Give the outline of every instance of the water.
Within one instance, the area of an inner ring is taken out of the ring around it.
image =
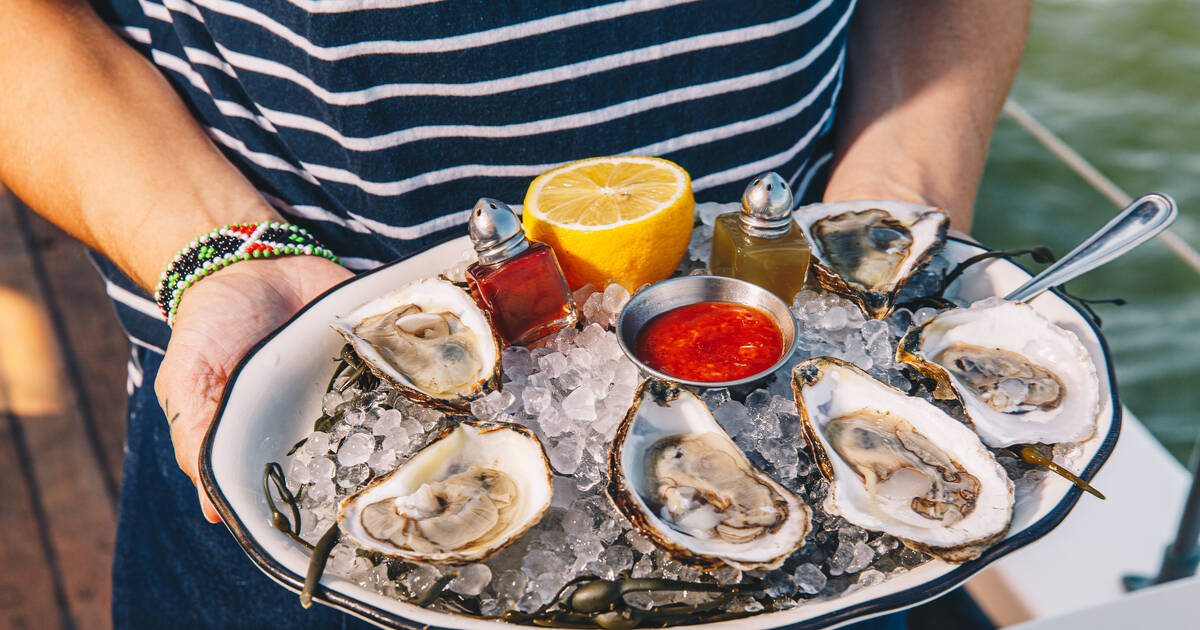
[[[1200,100],[1200,6],[1192,0],[1042,0],[1036,4],[1025,56],[1012,96],[1133,196],[1158,190],[1174,196],[1181,213],[1172,230],[1197,248],[1200,244],[1200,120],[1195,103]],[[1186,461],[1200,427],[1200,389],[1195,383],[1200,374],[1200,278],[1156,241],[1070,284],[1072,291],[1090,297],[1121,297],[1130,301],[1126,307],[1099,306],[1104,331],[1113,353],[1121,399],[1179,459]],[[1115,214],[1116,209],[1009,120],[1002,118],[995,134],[977,205],[973,232],[992,248],[1046,244],[1061,256]]]

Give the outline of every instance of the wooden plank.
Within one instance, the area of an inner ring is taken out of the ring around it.
[[[68,614],[65,625],[83,630],[106,630],[111,627],[111,558],[115,533],[115,508],[103,479],[107,474],[88,439],[81,412],[84,395],[73,387],[63,368],[65,357],[63,340],[55,339],[52,345],[57,351],[49,358],[62,408],[44,415],[9,414],[17,428],[13,434],[18,440],[14,447],[24,450],[31,464],[30,479],[39,492],[34,496],[35,514],[43,515],[49,570],[57,579]],[[47,290],[37,280],[39,276],[30,256],[7,256],[0,268],[0,284],[26,296],[45,310]],[[22,224],[10,197],[0,198],[0,234],[21,233]],[[56,611],[32,610],[38,619],[58,618]],[[78,316],[87,316],[82,304]]]
[[[0,414],[0,495],[3,499],[0,509],[0,585],[0,627],[16,630],[66,627],[65,602],[61,602],[46,554],[45,546],[27,477],[20,468],[21,459],[12,431],[15,421],[6,411]]]
[[[52,412],[59,407],[54,401],[52,376],[47,375],[43,362],[25,360],[29,352],[47,351],[48,329],[30,316],[39,312],[27,297],[6,287],[0,279],[0,499],[0,601],[0,627],[16,629],[53,628],[65,627],[65,605],[60,605],[61,592],[56,597],[56,583],[46,556],[47,547],[36,513],[34,490],[30,487],[31,477],[21,466],[22,455],[18,450],[15,413],[43,414]],[[16,231],[0,229],[0,270],[17,264],[17,259],[28,256]],[[5,202],[0,198],[0,216]]]
[[[106,484],[115,501],[120,478],[125,424],[125,366],[129,356],[129,343],[121,331],[99,275],[94,268],[83,245],[17,202],[18,212],[24,212],[25,221],[37,247],[31,252],[44,271],[49,290],[45,298],[58,333],[65,336],[68,377],[83,394],[81,413],[98,458],[107,472]]]

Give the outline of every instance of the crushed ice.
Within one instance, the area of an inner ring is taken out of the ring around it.
[[[638,368],[622,354],[612,327],[629,294],[615,283],[602,292],[586,287],[575,294],[582,317],[581,327],[560,331],[533,348],[509,347],[503,352],[503,388],[471,403],[470,412],[479,419],[521,423],[537,432],[555,472],[553,504],[541,522],[487,562],[460,567],[434,567],[387,560],[377,563],[343,539],[333,550],[326,571],[388,596],[416,598],[442,576],[458,571],[447,588],[465,596],[478,596],[484,615],[514,609],[530,611],[547,602],[565,582],[583,572],[611,579],[623,574],[697,580],[702,573],[679,564],[634,531],[610,503],[603,491],[608,444],[641,379]],[[802,440],[789,379],[792,366],[809,357],[827,355],[850,361],[880,380],[907,392],[911,385],[894,358],[896,341],[912,325],[937,313],[933,308],[899,309],[886,320],[866,320],[854,303],[835,295],[806,290],[797,295],[791,309],[799,324],[798,349],[787,365],[760,388],[735,397],[725,389],[708,389],[701,394],[716,418],[756,465],[789,487],[813,507],[813,528],[804,545],[777,570],[754,573],[766,583],[767,594],[789,607],[813,598],[829,598],[879,583],[929,561],[928,555],[907,548],[891,535],[868,532],[822,509],[828,488]],[[383,384],[375,392],[326,393],[323,403],[326,414],[342,413],[327,432],[312,432],[286,463],[286,476],[294,491],[300,489],[302,536],[312,543],[335,522],[337,503],[375,477],[395,468],[423,446],[436,431],[443,414],[411,404]],[[702,272],[716,214],[729,210],[729,204],[698,204],[699,219],[681,274]],[[909,282],[899,301],[935,291],[946,263],[939,257]],[[1001,459],[1022,496],[1030,493],[1043,476],[1014,459]],[[743,579],[742,571],[726,567],[704,578],[731,585]],[[734,598],[731,610],[758,611],[763,605],[748,597]],[[468,263],[458,263],[446,276],[460,276]],[[660,603],[644,595],[644,605]]]

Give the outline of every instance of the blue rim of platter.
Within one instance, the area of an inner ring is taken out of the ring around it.
[[[1060,524],[1078,501],[1083,491],[1072,484],[1064,496],[1045,516],[985,550],[980,556],[918,586],[882,596],[801,621],[784,622],[790,630],[813,630],[906,609],[945,594],[1000,558],[1043,537]],[[242,370],[261,349],[313,306],[345,285],[406,262],[414,253],[348,279],[330,288],[295,314],[284,324],[253,346],[239,362],[229,378],[213,421],[208,430],[201,448],[199,470],[204,488],[233,537],[259,569],[279,584],[298,593],[304,584],[304,577],[289,570],[272,557],[250,533],[217,482],[212,457],[215,435],[233,388]],[[1121,427],[1122,413],[1110,350],[1100,328],[1076,303],[1066,299],[1056,290],[1051,291],[1079,314],[1097,338],[1107,371],[1113,411],[1109,430],[1079,476],[1090,482],[1114,450]],[[412,630],[451,630],[446,627],[422,623],[381,609],[322,586],[313,596],[314,600],[376,624]],[[977,249],[982,253],[990,250],[966,239],[951,236],[946,239]],[[452,237],[428,244],[430,248],[451,241]],[[1017,262],[1005,260],[1027,274],[1028,270]]]

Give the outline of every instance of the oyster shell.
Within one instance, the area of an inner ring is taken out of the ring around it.
[[[449,411],[467,408],[469,401],[497,388],[500,376],[500,346],[489,318],[468,293],[445,280],[427,279],[412,283],[360,306],[350,313],[334,321],[332,327],[346,339],[374,373],[390,382],[410,399]]]
[[[850,297],[871,318],[882,319],[891,312],[896,296],[914,273],[944,246],[948,220],[947,214],[940,208],[896,201],[853,201],[814,204],[797,209],[795,218],[812,250],[814,276],[822,288]]]
[[[959,399],[976,432],[987,446],[1002,447],[1018,444],[1086,441],[1095,434],[1101,398],[1097,373],[1089,353],[1074,334],[1054,324],[1028,305],[990,298],[966,308],[948,310],[911,329],[900,341],[896,358],[938,381],[937,397]]]
[[[639,532],[681,563],[705,570],[719,569],[723,563],[745,570],[776,568],[800,545],[811,527],[811,509],[785,488],[753,465],[717,423],[705,404],[689,391],[652,378],[639,386],[632,406],[618,428],[610,450],[608,494],[616,507]]]
[[[398,468],[344,499],[338,509],[338,523],[343,533],[357,545],[401,560],[439,565],[454,565],[483,561],[512,542],[540,520],[550,504],[552,493],[551,470],[540,442],[529,429],[516,424],[465,421],[445,431]]]
[[[830,357],[815,357],[797,365],[793,372],[793,387],[803,430],[819,467],[831,484],[824,508],[865,529],[889,533],[911,547],[956,564],[978,557],[984,548],[1005,537],[1013,512],[1013,487],[1003,469],[971,430],[925,400],[907,395],[876,380],[852,364]]]

